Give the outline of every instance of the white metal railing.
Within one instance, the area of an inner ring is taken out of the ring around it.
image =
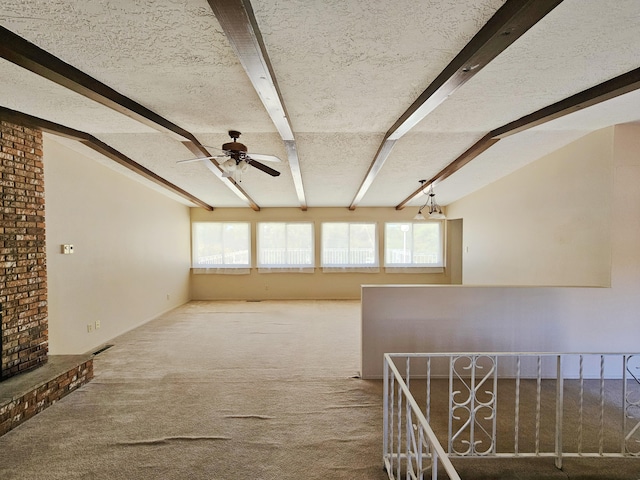
[[[249,262],[249,252],[247,249],[242,251],[234,251],[211,255],[201,255],[196,258],[195,265],[215,265],[219,266],[232,265],[247,265]]]
[[[375,250],[371,248],[327,248],[322,250],[322,260],[324,265],[375,265],[377,260]],[[261,248],[258,253],[261,264],[276,265],[288,264],[293,265],[309,265],[313,264],[314,252],[309,248],[295,248],[291,249],[277,248]],[[233,251],[209,255],[198,255],[194,263],[198,265],[246,265],[249,261],[249,250]],[[400,249],[387,250],[390,257],[390,264],[409,264],[426,265],[435,264],[439,261],[437,254],[413,254],[408,251]]]
[[[442,464],[450,480],[461,480],[430,426],[427,419],[409,389],[409,376],[405,381],[388,354],[385,354],[383,406],[383,459],[385,468],[390,478],[400,480],[403,475],[414,480],[423,479],[425,472],[430,471],[432,479],[437,479],[438,465]],[[405,406],[403,410],[403,398]]]
[[[348,249],[344,248],[322,248],[322,261],[323,265],[372,265],[376,264],[376,251],[372,248],[367,247],[363,248],[352,248]]]
[[[387,263],[392,264],[413,264],[424,265],[435,264],[439,262],[439,255],[434,253],[429,254],[425,253],[415,253],[409,250],[403,249],[387,249]]]
[[[260,264],[265,265],[313,265],[314,253],[311,248],[260,248],[258,253]],[[330,265],[373,265],[376,261],[375,250],[368,248],[354,248],[350,249],[338,248],[323,249],[323,264]],[[211,255],[201,255],[197,257],[197,265],[222,265],[247,264],[249,260],[249,250],[228,252]]]
[[[259,261],[259,265],[313,265],[314,255],[312,248],[260,248],[258,252]]]
[[[494,457],[554,457],[556,466],[561,469],[563,457],[637,457],[640,463],[640,353],[472,353],[384,354],[384,371],[383,459],[390,479],[423,479],[430,469],[432,479],[437,478],[439,462],[451,480],[459,478],[449,458]]]

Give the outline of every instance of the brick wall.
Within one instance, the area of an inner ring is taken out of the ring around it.
[[[40,131],[1,121],[0,126],[0,191],[2,215],[0,219],[0,303],[2,307],[0,342],[0,381],[44,364],[47,360],[48,340],[47,292],[46,275],[44,197],[44,174],[42,160],[42,135]]]

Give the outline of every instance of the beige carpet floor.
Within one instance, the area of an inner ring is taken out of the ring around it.
[[[116,345],[95,357],[95,379],[26,423],[0,438],[0,480],[24,479],[308,479],[320,478],[385,479],[381,466],[381,384],[353,378],[359,369],[359,302],[192,302],[112,341]]]
[[[95,380],[0,438],[0,480],[149,479],[332,479],[379,480],[387,478],[381,467],[382,383],[357,379],[360,353],[360,303],[353,301],[303,301],[295,302],[192,302],[112,341],[114,346],[95,357]],[[551,459],[520,460],[456,460],[464,479],[640,479],[640,462],[600,463],[567,460],[564,471],[556,470]]]

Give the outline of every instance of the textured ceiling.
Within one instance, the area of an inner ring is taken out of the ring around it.
[[[294,133],[307,207],[350,206],[388,130],[505,2],[501,0],[326,0],[252,1],[251,5]],[[202,145],[217,147],[228,140],[228,129],[242,130],[241,140],[252,152],[276,154],[284,162],[271,165],[282,173],[276,179],[254,169],[242,176],[241,188],[261,207],[300,207],[285,146],[216,16],[206,0],[40,0],[4,0],[0,5],[0,25],[20,36],[195,135]],[[397,206],[418,187],[418,179],[431,178],[491,130],[640,66],[640,2],[636,0],[565,0],[454,93],[398,141],[359,206]],[[214,207],[248,206],[201,162],[177,164],[178,160],[194,157],[177,136],[161,132],[4,60],[0,60],[0,105],[91,134],[143,166]],[[504,139],[435,187],[439,202],[445,206],[593,130],[620,123],[640,121],[640,93],[634,92]],[[131,177],[137,175],[72,140],[60,141]],[[415,206],[423,201],[420,196],[408,203]]]

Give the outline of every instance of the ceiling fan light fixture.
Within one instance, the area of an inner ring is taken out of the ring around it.
[[[237,170],[241,173],[243,173],[247,171],[249,167],[249,163],[247,161],[243,160],[242,160],[237,163]]]
[[[221,164],[221,167],[225,170],[229,172],[231,172],[235,171],[237,167],[236,163],[234,159],[230,158]]]

